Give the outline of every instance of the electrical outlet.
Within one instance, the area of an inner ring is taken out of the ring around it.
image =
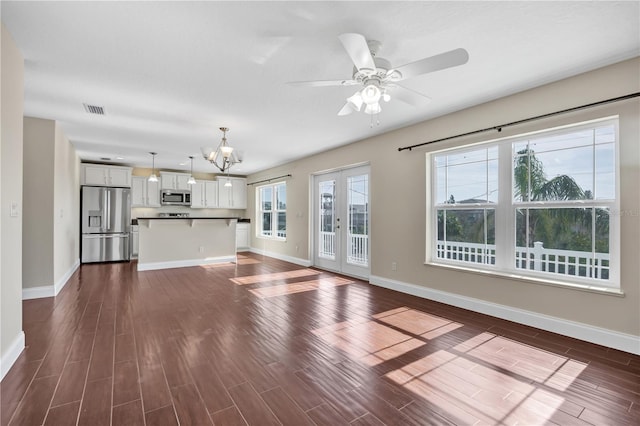
[[[392,262],[391,265],[391,269],[392,271],[396,271],[397,269],[397,262]]]

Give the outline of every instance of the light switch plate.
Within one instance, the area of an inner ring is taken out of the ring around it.
[[[10,205],[10,216],[13,217],[17,217],[18,215],[18,203],[14,201],[12,201]]]

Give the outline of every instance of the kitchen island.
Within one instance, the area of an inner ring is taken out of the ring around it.
[[[138,217],[139,232],[138,271],[205,265],[219,263],[236,262],[236,231],[237,217]]]

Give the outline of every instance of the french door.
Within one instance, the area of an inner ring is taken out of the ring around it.
[[[368,279],[370,271],[369,250],[370,246],[369,235],[370,224],[369,207],[369,166],[360,166],[314,176],[314,265],[321,268]]]

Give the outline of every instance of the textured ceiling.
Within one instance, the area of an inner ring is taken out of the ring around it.
[[[221,138],[220,126],[230,127],[228,142],[244,153],[244,162],[231,170],[243,175],[335,147],[636,56],[640,55],[639,2],[162,2],[1,2],[1,17],[25,58],[25,115],[58,120],[83,161],[111,157],[112,162],[150,168],[150,151],[157,151],[156,167],[188,170],[188,155],[195,155],[194,170],[214,173],[215,169],[200,156],[201,146],[216,146]],[[427,94],[433,101],[418,108],[393,100],[383,106],[379,125],[370,126],[370,116],[360,113],[342,117],[336,115],[355,87],[302,88],[286,85],[288,81],[350,78],[353,66],[337,37],[344,32],[356,32],[383,43],[378,54],[397,66],[459,47],[465,48],[471,57],[466,65],[406,80],[404,86]],[[89,115],[83,110],[83,102],[105,107],[106,116]]]

